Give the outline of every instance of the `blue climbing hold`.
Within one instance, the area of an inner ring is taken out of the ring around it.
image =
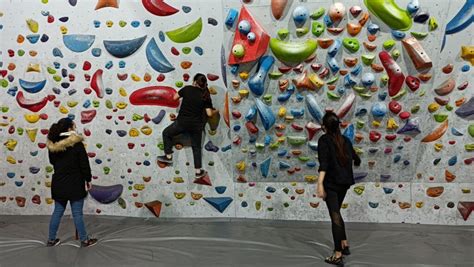
[[[221,194],[225,193],[225,192],[227,188],[226,186],[216,186],[215,189],[218,194]]]
[[[217,210],[221,213],[223,213],[233,200],[232,198],[228,197],[209,197],[203,199],[207,202]]]
[[[268,175],[271,164],[271,157],[268,158],[261,163],[260,166],[261,175],[266,178]]]
[[[450,166],[454,166],[457,162],[457,156],[455,156],[451,157],[448,161],[448,165]]]
[[[100,57],[101,55],[101,49],[99,48],[93,48],[91,51],[93,56],[96,57]]]

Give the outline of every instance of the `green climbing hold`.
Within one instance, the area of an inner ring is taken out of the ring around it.
[[[110,172],[110,168],[109,167],[105,167],[103,168],[104,174],[108,175]]]
[[[354,189],[354,192],[358,195],[362,195],[365,189],[365,186],[357,186],[355,187],[354,187],[353,191]]]
[[[289,193],[289,189],[285,187],[283,190],[284,193],[288,194]]]
[[[118,202],[119,206],[123,209],[126,209],[126,203],[124,199],[120,197],[118,198]]]
[[[104,146],[100,143],[97,143],[96,146],[99,150],[100,149]]]
[[[271,94],[267,94],[263,96],[263,101],[267,104],[271,104],[272,100],[272,96]]]
[[[176,81],[175,84],[176,87],[180,88],[184,85],[183,81]]]
[[[332,84],[336,82],[339,78],[339,76],[337,75],[335,76],[334,76],[325,83],[328,84]]]
[[[208,165],[210,166],[214,166],[215,165],[214,161],[209,161]]]
[[[299,156],[298,159],[303,162],[306,162],[310,160],[310,157],[306,156]]]
[[[307,34],[309,31],[308,27],[303,27],[301,28],[297,28],[296,31],[296,35],[299,37],[301,37]]]
[[[430,16],[429,23],[428,22],[429,26],[429,30],[432,31],[436,30],[438,28],[438,24],[436,19],[432,16]]]
[[[318,19],[325,14],[325,8],[322,7],[318,9],[313,12],[310,16],[311,19],[316,20]]]
[[[289,207],[289,203],[286,202],[282,205],[286,208]]]
[[[98,108],[100,106],[100,102],[97,100],[93,100],[92,103],[94,108]]]
[[[270,149],[275,150],[273,149],[278,149],[280,145],[280,143],[278,142],[276,142],[269,145]]]
[[[474,137],[474,124],[470,124],[468,127],[468,132],[471,137]]]
[[[194,22],[187,25],[171,31],[166,32],[166,34],[168,38],[177,43],[185,43],[190,42],[196,39],[200,34],[202,30],[202,18],[200,18]]]
[[[352,89],[356,92],[360,94],[360,93],[364,93],[365,92],[367,88],[363,86],[353,86]]]
[[[25,53],[26,52],[22,49],[19,49],[18,52],[18,54],[20,57],[24,55]]]
[[[277,33],[279,38],[282,40],[286,39],[287,38],[289,34],[289,30],[285,28],[281,28],[283,29],[279,29]]]
[[[324,24],[317,21],[316,21],[312,23],[312,34],[318,37],[320,36],[324,33],[325,29],[325,25]]]
[[[449,104],[445,105],[445,109],[449,111],[452,111],[453,110],[453,106],[448,103]]]
[[[283,73],[279,72],[271,72],[273,73],[269,73],[268,75],[270,79],[274,80],[278,79],[283,76]]]
[[[290,65],[294,64],[298,64],[306,59],[312,55],[315,51],[317,47],[317,43],[314,39],[309,39],[304,42],[285,42],[275,38],[270,39],[270,47],[274,55],[281,61]]]
[[[287,139],[288,143],[291,145],[297,146],[302,145],[306,143],[306,137],[304,136],[288,136]]]
[[[56,74],[57,71],[53,68],[49,67],[47,67],[47,72],[52,75]]]
[[[383,43],[383,45],[384,49],[389,50],[395,46],[395,40],[391,39],[388,40]]]
[[[182,51],[184,54],[188,54],[192,51],[191,47],[184,47],[183,49],[182,47]]]
[[[54,168],[51,166],[46,166],[45,170],[46,170],[47,173],[49,173],[53,172]]]
[[[261,201],[256,201],[255,203],[255,207],[257,211],[261,209],[262,204]]]
[[[9,111],[9,107],[5,106],[2,106],[1,109],[3,113],[7,113]]]
[[[359,96],[365,99],[370,99],[372,96],[372,94],[368,92],[364,93],[360,93]]]
[[[134,113],[132,116],[132,120],[135,121],[143,120],[144,117],[142,115]]]
[[[332,91],[328,91],[327,94],[328,98],[331,100],[339,100],[341,96]]]
[[[418,112],[419,111],[421,107],[420,108],[420,104],[416,104],[416,105],[412,107],[410,111],[412,112],[410,113],[414,113],[413,114]]]
[[[360,47],[360,44],[357,38],[344,38],[343,41],[343,46],[352,53],[354,53],[358,51]]]
[[[467,144],[464,146],[466,151],[469,152],[474,151],[474,143],[469,143],[471,144]]]
[[[128,190],[132,190],[133,188],[134,187],[130,186],[129,185]]]
[[[8,87],[9,82],[5,79],[1,79],[3,80],[0,80],[0,85],[5,88]]]
[[[436,122],[440,123],[445,121],[448,117],[448,114],[444,113],[437,113],[439,114],[434,114],[434,118]]]
[[[401,54],[399,50],[398,49],[394,49],[391,53],[392,58],[395,60],[397,60]]]
[[[60,82],[62,80],[61,76],[57,75],[54,75],[53,78],[56,82]]]
[[[273,211],[273,209],[274,208],[270,207],[266,209],[269,211]]]
[[[265,146],[265,144],[263,143],[255,143],[255,147],[260,150],[264,148]]]
[[[149,152],[146,152],[143,154],[147,157],[150,155]]]
[[[164,149],[164,143],[159,143],[157,146],[159,149],[163,151]]]
[[[365,122],[360,120],[357,120],[356,123],[356,127],[357,129],[361,129],[365,126]]]
[[[410,29],[412,26],[412,19],[408,11],[399,7],[395,2],[395,0],[364,0],[365,5],[370,11],[373,14],[377,17],[392,29],[405,31]]]
[[[105,104],[108,109],[113,109],[113,102],[112,104],[111,100],[106,100],[106,103]]]
[[[361,56],[362,62],[366,65],[371,65],[375,58],[375,55],[371,54],[366,54]]]
[[[386,85],[388,82],[389,78],[387,74],[385,74],[381,76],[381,80],[380,80],[383,85]]]
[[[424,39],[428,34],[429,33],[421,32],[411,32],[411,35],[417,39]]]

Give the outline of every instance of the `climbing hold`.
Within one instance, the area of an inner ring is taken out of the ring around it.
[[[343,41],[343,46],[352,53],[356,53],[359,49],[360,48],[360,44],[357,38],[344,38]]]
[[[89,191],[89,195],[97,201],[103,204],[108,204],[113,202],[118,199],[121,195],[123,190],[123,186],[120,184],[116,184],[118,185],[106,186],[92,185],[91,189]]]
[[[309,12],[307,8],[304,6],[297,6],[294,10],[292,15],[294,23],[299,27],[304,24],[307,20],[309,16]]]
[[[71,34],[67,35],[63,35],[63,41],[66,47],[72,51],[78,53],[83,52],[87,50],[91,47],[95,40],[95,35],[72,34]]]
[[[364,2],[369,11],[386,24],[392,29],[405,31],[410,29],[412,25],[412,20],[410,15],[408,11],[401,9],[397,4],[396,6],[395,0],[364,0]]]
[[[40,92],[43,89],[46,84],[46,80],[41,81],[37,82],[33,82],[24,80],[23,79],[19,79],[19,83],[22,88],[27,92],[32,94]]]
[[[177,43],[185,43],[190,42],[196,39],[200,34],[202,30],[202,18],[200,18],[194,22],[180,28],[166,32],[166,35],[173,41]]]
[[[402,72],[400,67],[398,65],[393,59],[388,52],[384,51],[383,51],[379,53],[379,57],[389,77],[388,84],[389,97],[390,96],[394,96],[399,92],[402,87],[405,80],[405,77]]]
[[[270,69],[273,65],[275,60],[272,56],[264,56],[259,60],[259,64],[258,64],[256,73],[249,79],[248,84],[248,85],[250,89],[255,95],[260,96],[264,93],[265,80]]]
[[[455,112],[458,116],[465,119],[470,120],[474,119],[474,97],[471,97],[470,100],[461,105]]]
[[[442,137],[446,131],[448,127],[448,120],[445,120],[445,121],[429,134],[424,137],[421,141],[422,142],[426,143],[435,141]]]
[[[228,197],[209,197],[205,198],[202,198],[221,213],[223,213],[233,200],[232,198]]]
[[[152,68],[158,72],[163,73],[167,73],[172,71],[175,69],[171,64],[165,57],[157,45],[157,44],[154,38],[152,38],[148,44],[146,48],[146,53],[147,59]]]
[[[474,66],[474,46],[461,46],[461,58],[465,60],[470,62],[472,66],[473,64]]]
[[[286,42],[279,40],[275,38],[270,39],[270,47],[273,53],[279,60],[288,65],[296,65],[300,63],[306,59],[313,54],[317,47],[317,43],[315,40],[309,39],[305,42],[298,43],[296,42]]]
[[[345,15],[346,11],[344,5],[338,1],[330,6],[328,11],[328,15],[330,19],[333,23],[337,23],[342,20],[342,19]]]
[[[428,55],[421,45],[415,38],[411,37],[403,40],[402,41],[403,46],[411,59],[417,70],[424,70],[428,69],[432,67],[432,62]]]
[[[113,56],[119,58],[125,58],[132,55],[134,53],[142,46],[147,37],[146,35],[135,39],[127,40],[114,41],[104,40],[103,42],[105,49]]]
[[[164,0],[142,0],[142,3],[145,9],[149,12],[157,16],[169,16],[179,12],[179,10],[165,3]]]
[[[38,22],[32,19],[27,19],[29,20],[26,20],[27,25],[29,28],[33,33],[37,33],[39,29],[39,25]]]

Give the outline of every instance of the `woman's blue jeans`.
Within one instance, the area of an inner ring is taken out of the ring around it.
[[[88,239],[83,218],[83,211],[84,199],[74,201],[70,201],[70,203],[73,219],[81,241],[86,241]],[[58,229],[63,215],[65,211],[67,205],[67,201],[55,201],[55,207],[53,213],[51,217],[49,228],[49,240],[55,240]]]

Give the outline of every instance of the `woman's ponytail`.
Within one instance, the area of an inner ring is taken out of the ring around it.
[[[211,97],[210,98],[210,93],[208,88],[207,79],[205,75],[201,73],[199,73],[194,76],[193,80],[200,89],[201,87],[202,93],[202,100],[205,101],[209,101]]]

